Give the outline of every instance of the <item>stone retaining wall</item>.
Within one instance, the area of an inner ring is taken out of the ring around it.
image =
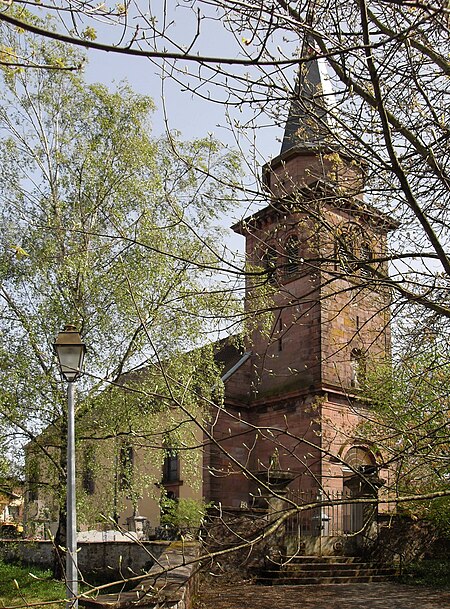
[[[90,577],[98,577],[107,574],[108,579],[113,579],[123,574],[127,574],[131,570],[135,573],[139,573],[140,569],[149,570],[169,545],[169,542],[161,541],[146,542],[126,541],[108,541],[106,542],[79,542],[78,565],[83,576]],[[0,540],[0,559],[8,561],[19,561],[29,565],[45,568],[51,568],[53,563],[53,545],[52,541]]]
[[[384,562],[397,562],[405,564],[428,558],[441,559],[447,559],[450,554],[450,539],[444,537],[432,523],[425,521],[415,521],[405,516],[394,516],[380,521],[379,533],[367,550],[372,557]]]
[[[79,542],[78,564],[83,576],[111,581],[138,575],[142,569],[148,572],[145,576],[136,581],[136,587],[129,591],[118,594],[104,594],[95,598],[82,597],[79,604],[91,609],[124,609],[135,605],[143,609],[154,609],[163,606],[167,609],[191,609],[193,596],[196,592],[198,580],[197,573],[199,565],[196,561],[200,553],[199,544],[195,542],[134,542],[113,541],[109,542]],[[28,565],[51,568],[53,558],[53,546],[52,541],[0,540],[0,559],[8,561],[20,561]]]
[[[136,581],[136,586],[131,590],[125,592],[110,594],[104,594],[91,598],[84,596],[80,598],[79,604],[89,609],[127,609],[131,607],[138,607],[142,609],[158,609],[162,607],[166,609],[191,609],[193,598],[197,591],[198,579],[198,566],[197,560],[200,550],[198,542],[172,542],[159,558],[146,576]]]

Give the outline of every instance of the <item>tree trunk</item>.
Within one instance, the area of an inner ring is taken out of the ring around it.
[[[65,502],[60,506],[59,513],[59,517],[58,528],[55,536],[54,545],[53,568],[53,577],[56,579],[65,580],[66,540],[67,540],[66,531],[66,519],[67,515]],[[65,491],[64,496],[65,498]]]
[[[66,494],[67,472],[67,414],[64,410],[61,416],[60,439],[60,470],[64,474],[60,474],[58,482],[59,509],[58,522],[58,526],[54,542],[53,573],[53,578],[63,580],[65,577],[65,565],[67,541],[67,511]]]

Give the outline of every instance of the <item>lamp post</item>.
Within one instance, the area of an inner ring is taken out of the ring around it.
[[[86,349],[75,326],[71,325],[66,325],[63,331],[59,333],[53,346],[55,352],[58,359],[61,374],[68,384],[68,414],[67,437],[67,480],[66,503],[67,520],[66,531],[67,540],[66,563],[66,587],[67,609],[78,609],[78,601],[77,533],[76,526],[76,497],[75,474],[75,427],[74,404],[74,383],[81,375],[84,357]]]

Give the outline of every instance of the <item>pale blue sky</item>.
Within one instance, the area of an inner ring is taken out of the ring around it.
[[[157,65],[148,59],[96,51],[88,51],[89,64],[86,69],[86,76],[89,81],[100,81],[108,85],[127,79],[135,91],[152,97],[156,105],[156,110],[152,118],[153,129],[156,136],[163,134],[166,128],[180,131],[183,139],[204,137],[211,133],[219,140],[234,148],[240,147],[243,153],[244,171],[249,177],[255,174],[259,175],[261,167],[270,158],[279,154],[282,129],[266,127],[272,123],[263,115],[259,117],[259,123],[265,125],[264,129],[247,129],[245,136],[239,135],[239,130],[231,130],[227,118],[225,105],[201,99],[193,94],[180,84],[169,78],[162,79],[161,63]],[[166,48],[179,52],[188,48],[191,54],[199,53],[208,56],[243,57],[247,51],[252,52],[252,44],[242,46],[242,39],[252,35],[244,30],[236,32],[235,25],[225,21],[209,5],[200,3],[203,18],[200,26],[195,12],[188,8],[189,4],[156,1],[146,4],[147,11],[154,11],[155,27],[164,33],[155,43],[159,50]],[[95,24],[99,41],[117,44],[121,29]],[[247,107],[233,109],[232,121],[246,122],[252,119],[255,111]],[[228,227],[250,212],[256,211],[254,207],[249,209],[243,200],[243,205],[231,217],[223,219],[223,225]],[[228,94],[226,89],[209,84],[201,88],[201,95],[223,98]],[[121,44],[125,45],[136,23],[144,24],[152,15],[147,13],[134,19],[130,11],[127,20],[130,28]],[[243,238],[229,234],[225,241],[232,250],[243,250]],[[261,73],[256,70],[253,76],[249,68],[234,67],[229,68],[241,75],[248,72],[256,79],[261,78]],[[196,64],[178,62],[177,66],[195,74],[199,68]],[[194,86],[198,84],[194,79],[183,75],[181,80]],[[202,67],[202,76],[212,76],[208,67]],[[277,54],[275,41],[271,41],[273,52]],[[131,3],[129,11],[137,10]],[[200,37],[195,35],[200,27]]]
[[[89,82],[100,81],[113,88],[114,83],[126,79],[135,91],[152,97],[156,105],[156,110],[152,118],[152,124],[155,135],[164,133],[166,120],[169,130],[179,130],[184,139],[207,136],[211,132],[216,138],[232,147],[236,147],[236,143],[227,125],[224,106],[200,99],[188,91],[182,89],[180,85],[166,77],[163,84],[159,67],[145,58],[133,57],[91,50],[88,54],[89,61],[85,73]],[[262,163],[279,153],[281,130],[276,128],[248,131],[248,136],[257,138],[258,155],[257,164],[259,170]],[[226,239],[228,247],[234,251],[243,249],[243,237],[235,236],[230,232]],[[248,141],[241,137],[240,143],[247,161],[253,163],[255,156]],[[242,210],[237,210],[233,217],[223,219],[223,225],[229,227],[241,217],[249,213],[244,204]],[[239,112],[239,119],[250,118],[251,112],[246,115]]]

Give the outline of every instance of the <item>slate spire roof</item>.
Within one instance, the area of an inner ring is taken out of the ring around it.
[[[324,59],[316,58],[301,65],[296,84],[294,94],[285,128],[281,151],[281,156],[292,148],[303,149],[316,148],[325,144],[330,135],[331,125],[330,109],[335,103],[334,95]],[[315,52],[309,44],[309,54]]]

